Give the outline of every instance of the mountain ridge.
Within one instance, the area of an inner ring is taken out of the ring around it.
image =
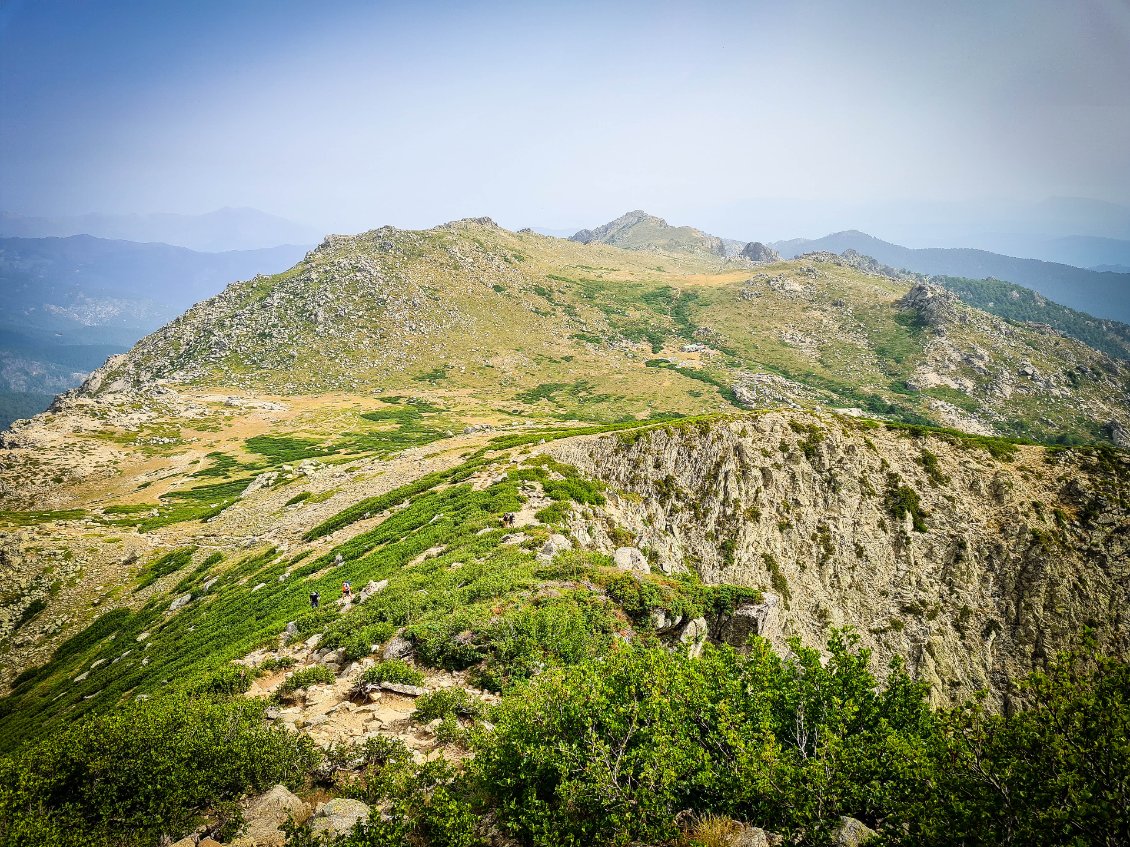
[[[0,415],[0,429],[47,408],[51,396],[77,386],[87,374],[102,364],[108,352],[124,352],[135,342],[199,300],[212,296],[231,280],[287,267],[304,254],[306,248],[285,246],[259,250],[205,253],[171,245],[102,239],[87,235],[43,238],[0,238],[0,333],[0,395],[7,399]]]
[[[1098,317],[1130,322],[1130,275],[1098,272],[1052,262],[1004,256],[986,251],[966,248],[907,248],[879,239],[857,230],[847,230],[816,239],[794,239],[772,244],[783,256],[792,257],[808,252],[827,250],[836,253],[851,249],[870,256],[888,265],[918,273],[980,279],[990,277],[1028,287],[1055,301]]]
[[[653,249],[700,252],[727,258],[733,258],[739,255],[745,244],[736,240],[717,237],[688,226],[672,226],[665,220],[638,209],[626,213],[618,218],[592,230],[584,229],[571,236],[570,240],[586,244],[597,242],[630,249]]]
[[[0,213],[0,237],[60,237],[87,235],[112,240],[123,240],[144,243],[163,243],[204,252],[224,252],[270,248],[288,244],[305,245],[315,243],[322,234],[313,228],[248,207],[226,207],[198,215],[172,213],[128,214],[118,215],[98,213],[59,217],[35,217],[6,212]]]

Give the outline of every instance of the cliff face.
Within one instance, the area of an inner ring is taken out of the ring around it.
[[[1009,706],[1010,684],[1092,629],[1101,645],[1122,651],[1130,647],[1124,612],[1130,595],[1130,459],[1114,452],[1061,452],[882,426],[833,416],[764,413],[719,424],[670,427],[634,437],[607,436],[558,444],[552,451],[616,490],[601,514],[593,512],[574,521],[573,533],[610,547],[609,526],[629,531],[663,570],[695,569],[707,583],[726,582],[767,588],[767,604],[751,613],[760,619],[757,629],[780,643],[791,634],[814,646],[822,645],[828,627],[853,626],[881,663],[902,655],[913,674],[929,682],[936,702],[947,702],[987,687],[995,705]]]

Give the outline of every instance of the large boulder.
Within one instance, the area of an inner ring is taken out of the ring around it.
[[[370,812],[370,807],[363,802],[354,799],[336,798],[326,803],[319,805],[311,825],[312,832],[316,834],[325,833],[335,836],[343,836],[349,834],[357,823],[368,819]]]
[[[749,242],[744,247],[738,256],[757,263],[766,263],[779,261],[781,257],[774,249],[760,242]]]
[[[715,635],[717,640],[738,648],[746,647],[751,636],[760,636],[770,639],[780,638],[783,634],[780,619],[780,599],[775,593],[764,592],[762,601],[758,603],[742,603],[730,616],[722,618],[718,623]]]
[[[876,832],[855,818],[843,816],[833,833],[834,847],[859,847],[869,842],[877,836]]]
[[[743,826],[739,830],[730,836],[726,843],[728,847],[779,847],[784,841],[782,836],[754,826]]]
[[[414,645],[408,640],[398,635],[390,639],[383,652],[383,657],[385,660],[398,659],[405,659],[411,657],[415,651]]]
[[[680,642],[687,647],[688,654],[694,659],[700,655],[709,634],[709,629],[706,619],[701,617],[690,620],[685,626],[680,636]]]
[[[170,612],[176,611],[190,603],[192,599],[192,593],[186,593],[174,599],[170,604],[168,608]]]
[[[245,833],[231,842],[231,847],[284,847],[287,838],[280,827],[292,818],[298,823],[302,823],[309,817],[310,811],[309,806],[282,785],[276,785],[266,792],[252,799],[245,804],[244,815],[247,825]]]
[[[572,549],[573,545],[569,538],[561,534],[551,534],[538,554],[539,558],[546,560],[552,560],[557,553]]]
[[[650,567],[644,554],[637,547],[620,547],[615,550],[613,558],[616,566],[624,571],[643,573],[650,573]]]

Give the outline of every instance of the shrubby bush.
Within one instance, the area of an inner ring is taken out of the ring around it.
[[[195,825],[204,809],[281,782],[297,787],[318,758],[311,740],[263,723],[263,703],[241,700],[219,703],[202,699],[164,698],[135,704],[101,716],[85,719],[0,761],[0,842],[9,847],[124,847],[156,844],[162,835],[181,836]]]
[[[416,686],[422,685],[425,679],[423,673],[403,660],[397,659],[391,659],[379,662],[363,671],[354,686],[354,691],[358,691],[366,685],[380,684],[382,682],[390,682]]]
[[[476,718],[483,712],[483,703],[461,688],[443,688],[417,697],[415,710],[411,716],[412,720],[419,722],[425,722],[438,718],[457,717]]]
[[[922,687],[895,664],[881,686],[869,670],[869,655],[849,635],[835,634],[829,642],[827,664],[812,650],[793,644],[794,656],[782,659],[758,639],[748,657],[709,646],[696,661],[663,648],[629,646],[573,666],[549,670],[509,692],[492,712],[493,731],[472,730],[473,757],[462,772],[413,769],[406,761],[370,774],[371,799],[387,798],[390,814],[347,842],[352,846],[417,842],[435,847],[480,844],[483,822],[499,827],[524,845],[672,843],[680,837],[678,821],[685,813],[745,821],[789,835],[797,844],[826,844],[841,815],[856,817],[879,831],[879,844],[952,845],[1130,844],[1130,812],[1125,801],[1130,786],[1130,668],[1113,660],[1064,659],[1028,682],[1033,705],[1010,716],[991,715],[975,705],[931,712]]]
[[[283,696],[315,684],[333,684],[336,679],[335,674],[328,668],[322,665],[315,665],[295,672],[285,679],[276,691],[277,695]]]

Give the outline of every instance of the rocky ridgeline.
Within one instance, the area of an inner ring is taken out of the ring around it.
[[[538,385],[531,349],[587,360],[625,366],[638,358],[640,317],[618,308],[591,309],[584,282],[568,277],[594,260],[587,245],[506,231],[486,219],[472,219],[417,232],[386,227],[355,237],[332,236],[289,272],[239,283],[188,312],[94,374],[79,393],[84,396],[146,393],[162,382],[208,384],[279,393],[366,392],[444,366],[445,387],[459,388],[449,370],[473,369],[474,379],[522,389]],[[939,423],[978,433],[1024,432],[1043,439],[1064,432],[1099,439],[1130,431],[1130,366],[1051,330],[1018,325],[967,306],[943,288],[854,254],[815,253],[767,268],[774,254],[752,241],[743,255],[719,263],[691,249],[695,271],[765,267],[734,287],[736,305],[715,306],[710,318],[726,328],[701,326],[694,339],[729,354],[709,362],[734,388],[724,399],[746,407],[768,403],[849,405],[822,390],[829,382],[857,387],[860,395],[887,393],[870,411],[881,415],[893,401]],[[624,246],[679,250],[686,229],[692,245],[706,236],[638,212],[573,238],[604,250],[602,265],[616,258],[603,242]],[[782,362],[788,367],[770,391],[765,377]],[[802,385],[807,371],[818,376],[817,384]],[[540,378],[545,383],[563,382],[561,374]],[[766,332],[776,349],[764,349]]]
[[[452,223],[424,233],[385,227],[355,237],[329,236],[290,272],[232,284],[221,294],[197,305],[164,328],[142,340],[128,355],[114,358],[85,384],[82,393],[121,392],[142,389],[160,380],[184,383],[202,382],[242,389],[271,389],[286,393],[367,388],[413,363],[429,341],[449,332],[466,331],[470,325],[446,285],[453,271],[463,280],[474,279],[477,290],[497,283],[514,272],[500,257],[457,235],[468,227],[496,226],[483,219]],[[436,239],[436,232],[452,233],[455,238]]]
[[[1091,626],[1101,645],[1115,653],[1130,648],[1130,637],[1120,612],[1130,599],[1130,511],[1126,499],[1130,460],[1115,451],[1090,455],[1025,447],[997,458],[979,442],[879,428],[846,417],[767,413],[720,425],[669,427],[636,438],[612,436],[553,444],[551,453],[625,493],[612,497],[597,519],[577,515],[569,528],[575,537],[608,547],[599,527],[608,522],[625,528],[671,573],[688,564],[707,582],[746,585],[770,590],[753,630],[778,641],[795,634],[810,645],[822,645],[828,626],[853,626],[882,663],[901,655],[915,675],[930,683],[935,702],[947,702],[987,688],[999,704],[1010,697],[1009,680],[1017,680],[1075,642]]]

